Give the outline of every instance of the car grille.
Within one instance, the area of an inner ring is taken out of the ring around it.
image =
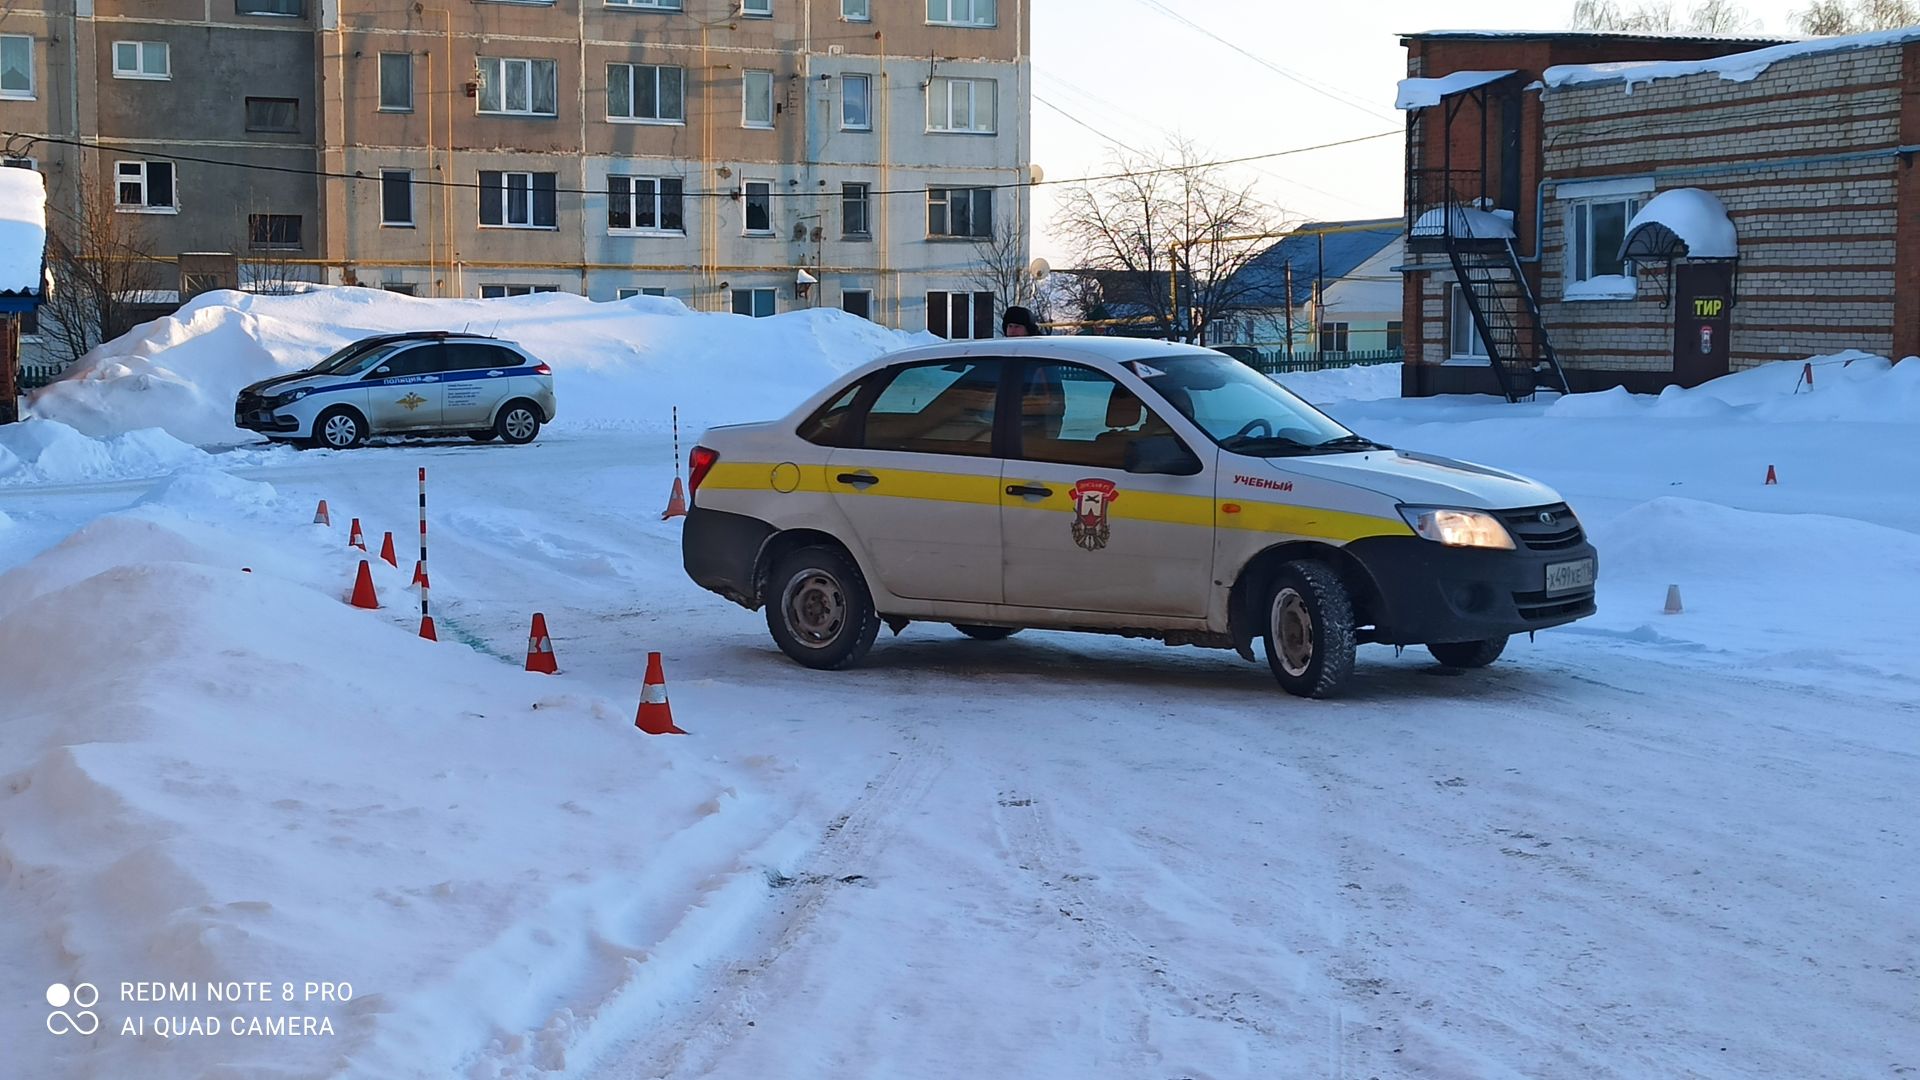
[[[1543,591],[1514,593],[1513,597],[1517,611],[1521,618],[1530,622],[1538,622],[1570,616],[1579,616],[1589,614],[1596,610],[1594,590],[1588,589],[1583,592],[1550,596]]]
[[[1529,549],[1544,551],[1562,550],[1578,546],[1585,540],[1584,531],[1568,506],[1563,503],[1546,506],[1499,512],[1498,516],[1519,543]],[[1543,514],[1551,516],[1552,522],[1548,523],[1541,520]]]

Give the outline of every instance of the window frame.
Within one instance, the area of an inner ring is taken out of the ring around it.
[[[988,29],[997,28],[997,0],[926,0],[926,25],[950,27]],[[969,16],[965,21],[953,17],[953,11],[964,3]],[[983,6],[988,15],[985,21],[980,20],[976,14]],[[936,5],[947,14],[936,19],[935,12]]]
[[[1632,288],[1622,288],[1609,292],[1565,295],[1564,299],[1574,301],[1632,299],[1638,294],[1638,276],[1636,264],[1630,260],[1621,260],[1620,274],[1602,275],[1594,272],[1594,209],[1599,206],[1618,204],[1622,208],[1621,239],[1623,243],[1626,229],[1635,214],[1651,196],[1651,192],[1621,192],[1576,197],[1565,200],[1563,208],[1566,247],[1565,284],[1584,284],[1597,278],[1615,276],[1632,280]]]
[[[773,225],[774,216],[772,210],[773,181],[769,179],[743,179],[741,192],[743,219],[743,236],[752,237],[771,237],[777,235]],[[754,229],[751,225],[751,214],[754,187],[765,187],[766,225],[765,229]]]
[[[998,134],[998,80],[990,77],[939,76],[929,80],[926,91],[926,132],[930,134],[994,136]],[[962,86],[967,87],[969,127],[953,127],[954,90]],[[976,126],[980,114],[978,88],[982,83],[990,87],[989,106],[992,114],[987,127]],[[944,126],[935,126],[934,105],[943,84],[945,101],[942,116]]]
[[[685,182],[683,177],[621,173],[609,173],[607,177],[609,206],[607,234],[615,236],[646,236],[683,237],[687,235],[685,224]],[[641,201],[638,185],[642,182],[653,185],[652,204],[654,226],[639,226]],[[625,195],[629,225],[617,227],[613,222],[613,213],[618,196],[614,190],[616,180],[626,181],[627,190]],[[665,210],[668,198],[665,188],[669,182],[679,187],[679,192],[672,197],[678,204],[679,229],[664,226]]]
[[[1457,284],[1449,284],[1447,356],[1448,361],[1464,363],[1491,363],[1491,355],[1472,318],[1471,308],[1467,306],[1461,287]],[[1467,351],[1459,351],[1459,335],[1462,324],[1469,336],[1467,340]],[[1472,351],[1476,344],[1480,352]]]
[[[414,112],[414,53],[408,52],[380,52],[377,57],[376,112],[409,113]],[[405,59],[405,106],[388,104],[389,81],[388,76],[388,62],[392,59]]]
[[[304,251],[304,225],[303,216],[298,214],[254,213],[248,215],[248,248],[252,251]],[[293,225],[293,239],[276,241],[272,237],[274,222],[284,223],[290,221]],[[266,234],[266,239],[261,239],[263,227]]]
[[[479,229],[513,229],[543,231],[558,230],[557,192],[557,173],[540,173],[521,170],[479,170],[481,193],[479,212]],[[514,189],[511,177],[528,177],[526,192],[528,219],[526,223],[512,222],[510,210]],[[488,222],[485,217],[487,206],[485,176],[490,173],[499,177],[499,194],[500,222]],[[546,178],[547,203],[552,212],[552,221],[540,223],[542,177]]]
[[[851,132],[871,132],[873,128],[873,96],[872,91],[873,77],[866,73],[843,73],[841,77],[841,89],[840,130]],[[852,100],[850,89],[857,84],[862,86],[861,107],[864,119],[860,124],[849,121],[850,104]]]
[[[1346,353],[1351,351],[1352,325],[1350,321],[1328,321],[1320,321],[1317,327],[1316,342],[1318,352]],[[1327,348],[1329,335],[1338,344],[1338,348]]]
[[[297,134],[301,134],[300,107],[300,100],[296,98],[286,98],[247,96],[243,98],[243,130],[248,133]],[[291,126],[285,127],[255,126],[253,112],[256,103],[268,103],[291,104],[293,108],[293,120]]]
[[[871,0],[841,0],[840,6],[841,10],[840,16],[843,21],[854,22],[872,22]],[[852,6],[857,4],[860,8],[860,13],[856,14],[848,9]]]
[[[23,42],[26,53],[25,69],[27,81],[25,90],[0,88],[0,100],[37,100],[38,83],[36,57],[36,38],[29,34],[0,34],[0,53],[4,52],[5,43],[11,41]]]
[[[730,312],[736,315],[745,315],[752,318],[766,318],[778,314],[778,288],[769,286],[751,286],[730,288]],[[759,301],[763,294],[768,300],[769,310],[764,315],[758,313]],[[743,295],[748,296],[749,311],[745,312],[739,311],[740,299]]]
[[[841,310],[846,313],[855,315],[873,322],[873,289],[869,288],[842,289]],[[856,312],[847,306],[848,299],[856,296],[864,298],[865,313]]]
[[[379,170],[381,186],[380,207],[382,228],[414,228],[417,224],[414,215],[412,169],[388,169],[384,168]],[[406,217],[402,219],[389,216],[389,195],[392,190],[389,179],[395,177],[404,178],[403,190],[406,197]]]
[[[477,115],[540,118],[557,118],[559,102],[557,60],[537,57],[515,57],[481,56],[476,59],[476,64],[481,70],[475,98]],[[524,65],[525,75],[523,80],[526,97],[526,109],[510,108],[510,84],[507,77],[508,65]],[[536,73],[544,69],[551,73],[553,110],[549,112],[537,110]],[[490,75],[499,89],[499,108],[486,108]]]
[[[250,5],[255,7],[265,4],[277,2],[274,0],[235,0],[235,15],[280,18],[305,18],[305,0],[291,0],[291,6],[296,10],[290,11],[277,11],[249,10]]]
[[[741,128],[753,130],[773,130],[775,125],[774,71],[766,69],[747,69],[742,71],[742,95]],[[766,90],[765,95],[766,119],[764,123],[753,122],[751,115],[753,81],[760,76],[764,76]]]
[[[872,185],[867,182],[842,182],[841,211],[842,229],[841,240],[870,241],[873,237],[872,224]],[[856,230],[851,227],[848,207],[857,204],[860,208],[860,229]]]
[[[998,300],[996,294],[988,290],[928,290],[926,294],[926,319],[928,332],[948,341],[967,341],[990,340],[994,338],[993,314]],[[965,299],[967,303],[967,334],[958,338],[952,334],[957,299]],[[936,309],[940,311],[937,330],[934,315]],[[943,301],[936,307],[935,296],[941,297]]]
[[[482,283],[480,287],[480,299],[511,298],[521,296],[555,293],[560,291],[558,285]],[[489,290],[493,290],[496,295],[487,295]]]
[[[773,18],[773,0],[738,0],[740,15],[745,18],[768,19]]]
[[[684,10],[683,0],[605,0],[605,5],[610,8],[672,12],[676,13]]]
[[[111,55],[112,65],[112,77],[116,79],[147,81],[171,81],[171,51],[169,42],[145,40],[117,40],[112,43]],[[158,73],[149,72],[145,69],[148,53],[156,48],[163,57],[163,70]],[[130,68],[122,68],[120,61],[120,51],[124,45],[134,47],[134,65]]]
[[[179,172],[172,161],[154,161],[143,159],[119,159],[114,162],[113,182],[114,186],[114,208],[117,213],[177,214],[179,210]],[[152,168],[156,165],[167,167],[169,174],[168,183],[172,199],[171,203],[159,204],[151,202],[152,188]],[[128,174],[123,171],[124,166],[139,166],[140,203],[128,203],[121,200],[121,185],[127,181]]]
[[[975,241],[993,237],[994,200],[992,187],[929,187],[928,192],[927,237],[934,241],[958,240]],[[961,233],[953,231],[953,196],[957,193],[967,193],[969,224],[975,231]],[[984,232],[974,222],[981,217],[979,201],[983,194],[985,199]],[[936,207],[944,224],[938,229],[935,225]]]
[[[634,298],[640,296],[647,296],[664,298],[669,295],[666,287],[654,286],[623,286],[616,288],[616,301]]]
[[[686,126],[686,70],[683,66],[668,64],[656,64],[634,61],[609,61],[607,65],[608,83],[606,102],[606,119],[612,123],[669,126]],[[662,93],[663,72],[676,71],[679,81],[679,116],[658,115],[649,117],[637,115],[641,69],[650,69],[653,73],[655,111],[659,113],[666,96]],[[629,113],[625,115],[613,113],[613,74],[615,69],[625,69],[626,89]]]

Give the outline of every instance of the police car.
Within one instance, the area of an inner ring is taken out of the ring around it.
[[[867,653],[883,621],[897,632],[912,620],[946,621],[971,638],[1000,639],[1024,628],[1090,631],[1233,649],[1252,661],[1257,638],[1281,687],[1314,698],[1336,694],[1352,673],[1356,643],[1423,645],[1445,665],[1481,667],[1499,658],[1510,636],[1566,624],[1595,612],[1596,555],[1570,507],[1548,487],[1505,471],[1388,447],[1353,433],[1252,368],[1212,350],[1155,341],[1074,337],[952,343],[891,354],[845,377],[779,421],[709,429],[689,456],[692,504],[683,535],[684,567],[695,582],[751,609],[764,608],[773,640],[794,660],[814,668],[845,668]]]
[[[515,444],[530,442],[556,413],[551,368],[511,342],[468,333],[417,332],[369,337],[349,344],[310,369],[254,383],[239,392],[235,406],[235,426],[265,434],[269,439],[339,449],[358,447],[370,436],[466,434],[481,440],[496,438]]]

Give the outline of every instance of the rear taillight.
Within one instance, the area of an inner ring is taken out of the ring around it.
[[[534,373],[538,375],[552,375],[552,370],[550,365],[544,362],[535,364]]]
[[[718,452],[703,446],[696,446],[691,451],[689,457],[689,496],[696,495],[702,483],[719,459]]]

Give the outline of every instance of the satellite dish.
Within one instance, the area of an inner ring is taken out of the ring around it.
[[[1037,164],[1029,164],[1030,184],[1039,184],[1044,182],[1045,173],[1042,167]]]
[[[1028,267],[1029,276],[1036,281],[1044,280],[1048,277],[1051,271],[1050,265],[1045,258],[1035,258]]]

